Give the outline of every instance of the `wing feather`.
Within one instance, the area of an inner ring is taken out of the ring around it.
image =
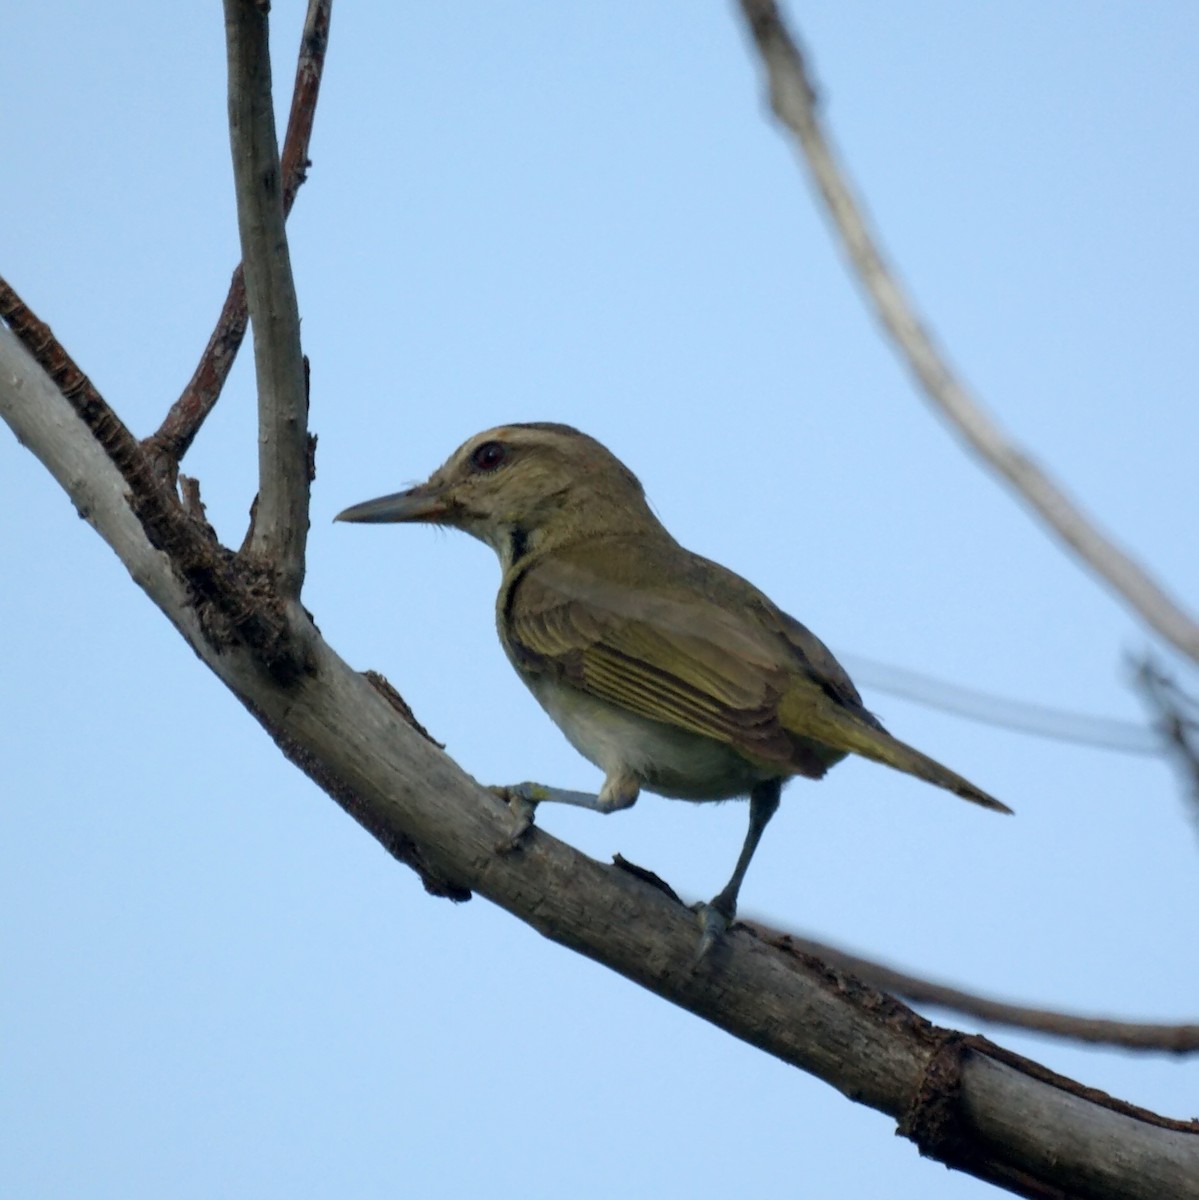
[[[822,773],[825,762],[814,761],[809,746],[799,746],[779,722],[778,709],[794,668],[784,640],[699,595],[638,594],[637,590],[605,583],[579,564],[558,556],[538,562],[513,584],[502,623],[508,649],[527,671],[552,673],[571,685],[626,710],[729,744],[751,759],[805,773]]]
[[[889,735],[864,705],[848,675],[822,641],[750,586],[720,566],[682,552],[652,562],[628,546],[618,583],[599,576],[578,551],[560,550],[518,570],[500,593],[500,635],[510,656],[529,674],[547,674],[614,706],[727,744],[751,761],[783,772],[817,777],[851,751],[929,781],[984,806],[1007,811],[1003,805],[959,775]]]

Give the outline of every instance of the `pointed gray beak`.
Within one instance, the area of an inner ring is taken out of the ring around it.
[[[362,523],[435,522],[440,520],[447,514],[447,508],[440,488],[424,483],[402,492],[382,497],[351,506],[335,516],[334,521]]]

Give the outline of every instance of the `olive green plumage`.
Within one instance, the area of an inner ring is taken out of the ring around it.
[[[890,735],[866,708],[848,675],[821,641],[740,576],[681,547],[652,513],[638,479],[599,442],[567,426],[539,423],[500,426],[467,440],[423,485],[345,510],[338,520],[374,522],[429,522],[460,528],[493,546],[504,568],[495,614],[501,642],[516,671],[577,748],[606,772],[597,806],[606,810],[631,805],[640,789],[701,801],[768,791],[731,884],[720,897],[730,918],[743,871],[777,799],[778,783],[794,775],[818,778],[850,752],[883,763],[994,810],[1011,811],[966,779]]]
[[[518,561],[506,572],[497,622],[504,647],[521,675],[546,677],[637,714],[724,743],[763,771],[816,778],[851,752],[897,768],[990,808],[1002,805],[957,774],[891,736],[864,706],[849,676],[819,639],[740,577],[668,540],[655,545],[652,555],[642,552],[640,534],[620,534],[557,547],[553,552]]]

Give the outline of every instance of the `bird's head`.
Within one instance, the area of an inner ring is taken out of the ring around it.
[[[506,566],[532,548],[565,545],[581,538],[633,532],[658,523],[648,507],[641,484],[629,469],[599,442],[569,426],[554,423],[506,424],[468,438],[426,481],[407,490],[352,506],[334,519],[351,522],[421,522],[456,527],[492,545]]]

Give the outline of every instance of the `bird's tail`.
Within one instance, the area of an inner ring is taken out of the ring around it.
[[[857,751],[858,753],[946,789],[963,798],[995,811],[1011,814],[1013,810],[966,779],[935,760],[887,733],[875,734],[879,744]]]
[[[1011,814],[1010,808],[950,769],[883,730],[867,724],[848,712],[825,715],[829,730],[811,731],[818,740],[881,763],[926,781],[991,810]]]

